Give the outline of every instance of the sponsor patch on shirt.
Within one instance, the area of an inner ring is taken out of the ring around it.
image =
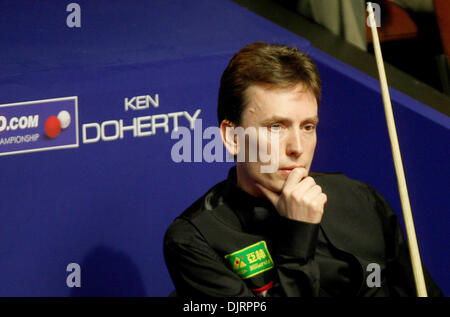
[[[265,241],[261,241],[254,244],[232,253],[224,256],[232,270],[242,278],[246,279],[261,273],[270,269],[274,267],[273,261],[269,252]]]

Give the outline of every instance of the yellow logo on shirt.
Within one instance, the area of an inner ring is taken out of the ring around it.
[[[240,250],[234,252],[225,256],[225,260],[226,259],[231,269],[243,279],[249,278],[256,275],[268,270],[274,267],[273,261],[269,252],[265,241],[261,241]]]

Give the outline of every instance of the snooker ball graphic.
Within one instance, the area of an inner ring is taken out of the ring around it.
[[[51,116],[46,120],[44,128],[45,132],[45,133],[48,137],[52,139],[58,136],[61,130],[61,124],[59,120],[56,116]]]
[[[71,121],[71,117],[68,111],[64,110],[63,110],[59,112],[57,116],[51,116],[46,120],[44,128],[46,136],[51,139],[55,138],[60,134],[61,130],[61,129],[65,129],[70,126]]]
[[[58,113],[57,117],[59,120],[61,125],[61,129],[65,129],[69,126],[71,121],[71,117],[68,111],[64,110],[63,110]]]

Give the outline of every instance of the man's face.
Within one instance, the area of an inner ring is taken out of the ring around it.
[[[292,169],[298,167],[304,168],[309,172],[313,158],[317,139],[316,128],[318,121],[318,105],[314,95],[310,90],[305,91],[300,83],[295,87],[286,89],[270,88],[260,85],[255,85],[248,88],[247,95],[249,102],[241,115],[241,125],[244,129],[251,127],[268,129],[268,137],[258,133],[258,144],[270,147],[270,138],[272,134],[278,137],[278,167],[273,173],[261,173],[261,167],[269,165],[260,161],[254,162],[237,162],[238,186],[255,196],[263,196],[260,191],[255,185],[255,181],[275,192],[279,193]]]

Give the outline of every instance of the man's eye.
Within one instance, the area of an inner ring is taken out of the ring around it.
[[[278,132],[280,131],[282,127],[281,124],[275,123],[277,124],[274,124],[270,125],[270,130],[273,132]]]
[[[308,124],[304,126],[304,129],[307,131],[313,131],[315,129],[315,125],[313,124]]]

